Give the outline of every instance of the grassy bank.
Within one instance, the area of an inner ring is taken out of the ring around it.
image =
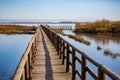
[[[60,34],[64,36],[68,36],[68,37],[80,42],[81,43],[83,43],[87,45],[90,45],[90,42],[79,36],[66,34],[61,30],[59,29],[53,29],[53,31]]]
[[[5,34],[32,34],[36,31],[36,27],[30,27],[26,26],[14,25],[0,25],[0,33]]]
[[[72,38],[76,40],[77,41],[78,41],[87,45],[90,45],[90,42],[79,36],[73,35],[67,35],[70,37],[68,38]]]
[[[85,33],[120,33],[120,21],[111,21],[104,19],[103,20],[99,20],[91,23],[84,24],[76,23],[76,27],[74,32],[78,33],[76,32],[78,32],[82,33],[80,32]]]

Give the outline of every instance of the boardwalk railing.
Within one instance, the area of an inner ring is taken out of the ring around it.
[[[36,50],[36,46],[37,44],[36,43],[38,39],[40,31],[40,29],[37,29],[37,30],[33,37],[26,50],[22,57],[22,58],[18,66],[14,76],[13,79],[14,80],[30,80],[31,78],[31,71],[33,67],[32,68],[32,63],[34,63],[34,57]]]
[[[43,29],[53,44],[53,45],[56,49],[60,58],[61,60],[62,58],[62,64],[66,64],[66,72],[69,72],[71,67],[72,71],[72,80],[75,80],[76,78],[76,76],[77,74],[80,79],[81,77],[81,80],[86,80],[87,78],[87,72],[93,79],[98,80],[106,80],[106,75],[113,80],[120,80],[120,76],[115,73],[108,68],[102,64],[101,64],[95,60],[93,59],[85,53],[79,50],[72,45],[61,37],[56,33],[49,29],[49,28],[42,26]],[[98,72],[97,74],[89,67],[87,62],[91,62],[90,63],[97,67],[97,72]],[[76,63],[79,63],[81,66],[81,72],[78,68]],[[81,58],[77,55],[76,54],[82,55],[81,56]]]
[[[73,30],[72,25],[64,26],[51,26],[47,25],[45,26],[51,29],[55,29],[66,30],[72,30],[72,28]]]

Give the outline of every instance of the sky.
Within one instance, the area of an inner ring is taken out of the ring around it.
[[[0,0],[0,19],[15,19],[20,20],[24,19],[29,20],[72,20],[87,21],[91,21],[100,20],[104,18],[106,19],[113,20],[120,20],[120,0]]]

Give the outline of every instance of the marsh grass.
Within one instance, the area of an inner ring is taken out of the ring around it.
[[[80,42],[86,44],[86,45],[90,45],[90,42],[79,36],[66,34],[61,30],[59,29],[53,29],[53,31],[60,34],[64,36],[68,36],[68,37]]]
[[[36,31],[36,27],[23,26],[17,25],[0,25],[0,33],[5,34],[31,34],[35,32]]]
[[[90,45],[90,42],[79,36],[73,35],[67,35],[70,37],[68,38],[72,38],[76,40],[77,41],[78,41],[87,45]]]
[[[99,46],[97,46],[97,50],[101,50],[102,48]]]
[[[120,21],[111,21],[104,19],[102,20],[98,20],[94,22],[83,24],[85,25],[78,23],[76,23],[75,30],[74,32],[78,33],[78,32],[82,33],[80,32],[85,33],[120,33]]]
[[[106,56],[110,55],[112,58],[116,58],[116,57],[120,56],[120,53],[114,53],[107,49],[104,50],[104,55],[108,55]]]

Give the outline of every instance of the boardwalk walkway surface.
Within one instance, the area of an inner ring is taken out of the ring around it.
[[[66,71],[66,66],[61,64],[63,63],[62,62],[60,58],[59,60],[59,56],[58,56],[56,51],[52,44],[42,29],[41,30],[41,31],[38,42],[37,43],[37,51],[35,56],[35,60],[33,65],[32,76],[32,80],[71,80],[72,78],[71,73],[67,72]]]

